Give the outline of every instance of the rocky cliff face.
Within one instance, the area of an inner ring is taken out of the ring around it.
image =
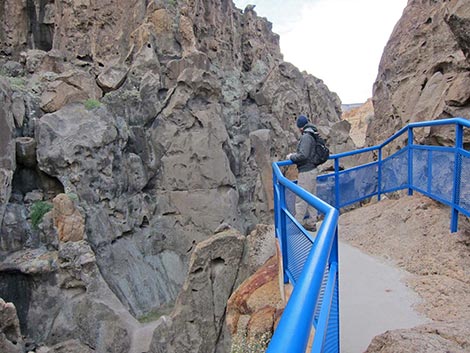
[[[136,332],[151,330],[135,321],[169,309],[180,295],[186,307],[191,306],[191,291],[183,291],[192,252],[224,223],[245,234],[261,222],[272,223],[271,164],[293,150],[297,139],[294,123],[297,114],[308,114],[329,141],[333,153],[352,148],[348,123],[340,120],[340,101],[319,79],[304,73],[282,60],[277,36],[271,32],[271,23],[258,17],[252,9],[237,10],[231,1],[175,1],[113,0],[101,1],[7,0],[0,3],[0,63],[1,67],[0,90],[0,226],[0,274],[8,285],[0,286],[0,297],[15,303],[29,350],[39,343],[58,345],[71,339],[70,347],[84,344],[94,351],[139,351]],[[167,345],[178,345],[192,352],[194,335],[177,338],[181,330],[160,329]],[[220,334],[223,309],[217,301],[217,321],[212,343],[224,347]],[[193,313],[173,314],[172,327],[194,327],[185,323]],[[234,264],[214,259],[218,268]],[[229,244],[220,258],[231,257]],[[151,349],[162,349],[156,337]]]
[[[469,59],[470,3],[462,0],[440,1],[426,1],[410,0],[391,36],[383,54],[373,92],[373,99],[375,118],[369,125],[367,143],[372,145],[387,138],[400,128],[411,122],[460,116],[470,119],[470,63]],[[441,131],[438,127],[421,132],[417,137],[420,141],[435,141],[439,144],[446,144],[448,131]]]

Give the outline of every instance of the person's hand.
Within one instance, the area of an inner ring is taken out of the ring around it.
[[[290,153],[285,157],[288,159],[290,159],[292,155],[292,153]]]

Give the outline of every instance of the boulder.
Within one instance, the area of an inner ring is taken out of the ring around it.
[[[74,242],[83,240],[85,225],[84,218],[74,204],[73,200],[71,200],[69,196],[65,194],[58,194],[53,200],[53,207],[52,212],[54,224],[57,230],[59,239],[62,242],[67,242],[71,241]]]
[[[19,321],[17,315],[15,306],[11,303],[7,303],[0,297],[0,351],[3,353],[23,353],[24,349],[24,343],[23,338],[20,331]]]
[[[268,342],[273,333],[275,325],[279,319],[285,304],[282,299],[279,286],[277,257],[273,256],[251,276],[243,282],[231,296],[227,305],[227,322],[232,338],[232,345],[236,347],[243,346],[249,351],[249,347],[254,347],[262,338],[264,341],[264,350],[267,346],[266,343]]]
[[[111,65],[104,70],[97,78],[98,85],[102,88],[104,92],[107,92],[118,89],[122,84],[126,78],[129,68],[125,65]]]
[[[441,323],[435,323],[427,324],[410,329],[396,330],[388,331],[375,337],[368,347],[365,353],[403,353],[412,351],[417,353],[438,352],[449,352],[462,353],[467,352],[470,347],[468,342],[469,328],[467,322],[445,322]]]
[[[46,83],[46,87],[41,97],[41,109],[47,113],[55,112],[66,105],[71,103],[84,102],[89,99],[99,100],[103,93],[96,83],[94,77],[89,74],[79,70],[70,70],[53,77],[52,75],[51,79],[47,79]]]
[[[160,352],[164,351],[169,353],[202,352],[214,351],[218,345],[226,347],[227,343],[223,337],[226,306],[227,301],[232,291],[237,275],[237,269],[242,257],[244,242],[244,237],[236,231],[229,230],[217,234],[198,244],[192,253],[187,277],[174,307],[169,324],[158,329],[154,333],[150,352]]]
[[[26,208],[21,204],[10,203],[6,205],[4,213],[3,222],[0,228],[0,251],[10,252],[20,250],[24,247],[37,245],[37,240],[32,236],[31,227],[27,220],[27,215]]]
[[[6,205],[10,198],[13,174],[16,168],[14,129],[15,125],[11,111],[11,107],[12,103],[11,98],[12,93],[8,84],[5,80],[0,79],[0,226],[1,226]]]
[[[25,167],[30,168],[35,167],[37,163],[36,158],[36,139],[29,137],[17,137],[16,140],[16,159],[19,164]]]

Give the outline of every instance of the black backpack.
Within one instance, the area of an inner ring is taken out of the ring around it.
[[[311,134],[314,138],[316,143],[315,152],[315,153],[313,157],[313,163],[317,166],[322,164],[326,162],[329,158],[330,152],[323,139],[318,133]]]

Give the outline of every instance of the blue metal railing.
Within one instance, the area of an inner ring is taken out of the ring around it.
[[[449,206],[452,211],[450,228],[453,233],[457,230],[459,212],[470,217],[470,152],[465,150],[463,144],[464,128],[470,127],[470,121],[462,118],[455,118],[424,122],[413,123],[403,128],[380,145],[330,156],[334,160],[334,173],[322,175],[317,178],[317,196],[313,196],[288,179],[281,172],[279,168],[293,163],[289,161],[273,162],[274,207],[275,211],[275,231],[281,251],[284,283],[290,282],[295,286],[268,348],[267,353],[306,352],[312,332],[313,338],[311,352],[340,352],[339,336],[338,225],[339,209],[376,195],[379,200],[383,194],[407,188],[410,195],[417,191]],[[455,127],[455,143],[453,147],[420,145],[414,144],[414,129],[448,125]],[[296,196],[302,198],[325,216],[316,236],[312,237],[299,223],[294,217],[294,202]],[[371,152],[376,152],[376,161],[340,171],[340,160],[351,156]],[[407,146],[383,159],[383,148],[406,133],[407,133]]]
[[[307,192],[282,175],[279,168],[293,163],[289,161],[273,163],[273,180],[275,197],[275,229],[282,255],[282,264],[284,272],[284,283],[291,282],[295,287],[285,308],[281,319],[267,351],[271,353],[284,352],[305,352],[307,347],[312,327],[316,328],[315,340],[312,345],[316,351],[325,345],[332,347],[331,352],[339,352],[339,345],[338,250],[337,227],[339,214],[338,210],[316,197]],[[324,214],[324,219],[315,239],[297,222],[293,215],[293,195],[300,197],[316,208],[320,213]]]
[[[323,200],[339,209],[377,195],[379,201],[383,194],[408,188],[409,195],[417,191],[450,207],[452,211],[451,224],[451,232],[457,231],[459,212],[470,217],[470,189],[467,185],[470,180],[470,153],[463,148],[463,136],[464,128],[470,127],[470,120],[459,118],[454,118],[423,122],[412,123],[400,130],[380,145],[330,156],[334,160],[335,172],[328,174],[322,175],[317,178],[317,196]],[[442,146],[418,145],[414,143],[414,130],[420,128],[441,126],[450,125],[455,131],[455,141],[454,146]],[[374,152],[378,155],[376,161],[345,170],[340,170],[340,160],[347,157],[370,152]],[[386,158],[382,157],[384,147],[407,132],[407,145],[403,148]]]

